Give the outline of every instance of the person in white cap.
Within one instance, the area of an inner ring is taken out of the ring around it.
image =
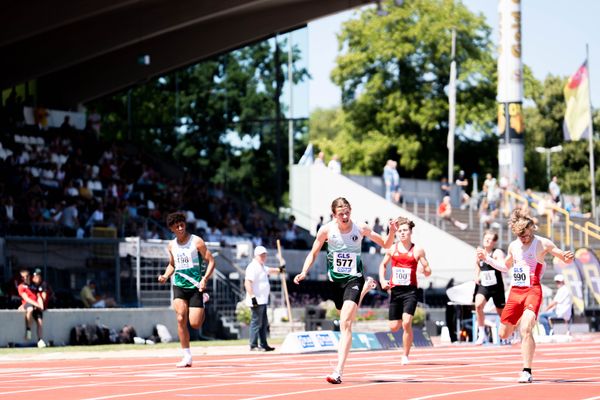
[[[254,257],[247,267],[245,273],[244,285],[247,293],[246,300],[247,305],[251,307],[251,316],[249,341],[250,351],[272,351],[276,349],[268,345],[267,340],[268,321],[267,312],[270,291],[269,274],[281,273],[285,272],[285,261],[281,257],[279,268],[273,268],[265,265],[267,257],[267,249],[263,246],[257,246],[254,250]]]
[[[562,274],[558,274],[554,277],[554,281],[557,287],[557,291],[552,301],[549,303],[544,312],[539,315],[539,321],[544,327],[547,335],[551,334],[551,326],[550,319],[555,318],[561,318],[566,321],[570,320],[572,312],[572,297],[569,289],[564,280],[564,276]]]

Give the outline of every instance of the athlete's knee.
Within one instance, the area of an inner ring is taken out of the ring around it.
[[[183,314],[178,313],[176,316],[178,325],[179,324],[183,324],[187,323],[187,316]]]
[[[391,332],[396,332],[399,330],[402,325],[400,321],[390,321],[389,326]]]
[[[348,319],[342,319],[344,320],[340,320],[340,330],[343,331],[351,331],[352,329],[352,320]]]
[[[405,333],[406,332],[412,332],[412,321],[403,321],[402,323],[402,327]]]

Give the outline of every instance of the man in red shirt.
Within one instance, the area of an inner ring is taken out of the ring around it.
[[[25,323],[26,331],[25,340],[31,340],[31,325],[34,319],[35,319],[38,326],[38,340],[39,338],[38,346],[42,347],[46,346],[39,346],[42,341],[42,320],[41,315],[44,308],[43,300],[35,293],[33,291],[30,286],[30,275],[28,270],[24,269],[20,271],[20,273],[22,280],[18,287],[18,292],[22,303],[18,310],[23,310],[26,312],[25,317]]]

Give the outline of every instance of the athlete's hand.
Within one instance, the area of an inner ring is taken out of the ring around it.
[[[299,284],[300,282],[306,278],[306,274],[303,272],[302,272],[294,277],[294,282],[295,284]]]
[[[204,277],[200,280],[199,285],[199,290],[200,292],[204,292],[206,288],[207,285],[206,278]]]
[[[168,279],[167,277],[163,275],[159,275],[158,278],[158,282],[162,284],[164,284]]]
[[[567,252],[563,252],[563,261],[566,263],[570,263],[574,258],[574,254],[570,251],[565,251]]]
[[[485,249],[481,248],[482,247],[477,247],[476,253],[478,258],[481,260],[485,260],[487,256]]]
[[[380,280],[380,283],[382,290],[386,291],[387,290],[390,288],[389,281],[390,280]]]

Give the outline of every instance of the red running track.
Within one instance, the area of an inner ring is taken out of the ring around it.
[[[328,384],[324,378],[336,363],[336,353],[293,355],[261,353],[195,356],[193,368],[176,369],[177,351],[170,358],[153,356],[151,348],[142,353],[144,357],[130,357],[131,351],[121,359],[68,359],[73,356],[64,352],[64,359],[48,361],[0,361],[0,398],[13,400],[38,398],[66,400],[73,399],[247,399],[362,399],[459,399],[463,400],[502,399],[600,399],[600,334],[588,334],[570,343],[538,344],[533,368],[534,384],[515,383],[521,368],[520,346],[482,346],[465,345],[412,349],[410,365],[401,366],[399,351],[351,352],[341,385]]]

